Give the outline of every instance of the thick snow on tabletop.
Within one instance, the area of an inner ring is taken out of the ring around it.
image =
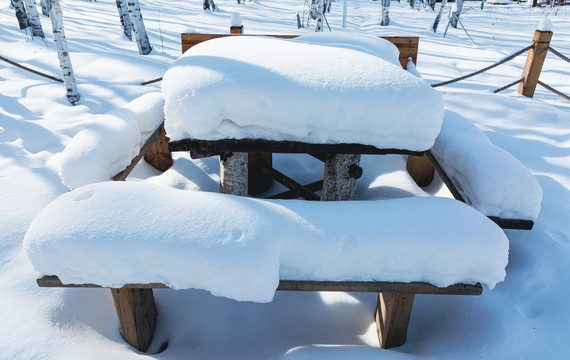
[[[196,288],[208,290],[214,294],[241,300],[264,302],[271,301],[279,280],[425,281],[439,286],[480,282],[492,287],[504,279],[508,256],[508,241],[501,229],[470,207],[454,200],[442,198],[410,198],[381,201],[328,202],[310,202],[299,200],[268,201],[223,194],[177,190],[144,183],[107,182],[85,186],[63,195],[46,207],[32,223],[25,236],[24,247],[37,272],[46,275],[58,275],[64,283],[94,283],[105,286],[119,287],[127,283],[163,283],[173,288]]]
[[[289,40],[258,36],[232,36],[206,41],[191,48],[166,72],[162,84],[165,101],[166,131],[172,139],[194,138],[206,140],[256,138],[271,140],[289,140],[313,143],[359,143],[384,148],[423,150],[430,148],[439,131],[443,115],[443,104],[440,95],[423,80],[402,69],[398,61],[398,49],[390,42],[373,36],[360,34],[319,33],[302,36]]]
[[[446,110],[444,119],[440,133],[431,151],[448,175],[458,187],[459,191],[467,203],[471,205],[485,215],[505,218],[533,220],[537,218],[541,208],[542,190],[537,180],[522,163],[509,153],[490,142],[486,135],[472,123],[455,112]]]

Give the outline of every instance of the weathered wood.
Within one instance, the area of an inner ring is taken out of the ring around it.
[[[399,346],[405,343],[407,331],[415,295],[413,294],[408,294],[388,292],[380,292],[378,298],[376,314],[376,322],[380,346],[382,348],[389,348]]]
[[[402,67],[406,69],[409,57],[411,57],[414,64],[417,64],[417,60],[419,41],[419,37],[408,37],[386,36],[380,37],[389,41],[398,47],[399,51],[399,60]],[[216,38],[230,36],[251,36],[256,34],[238,35],[240,34],[203,34],[183,33],[181,36],[182,51],[183,53],[195,45],[204,41]],[[300,35],[269,35],[257,34],[257,36],[269,36],[278,38],[289,39],[297,37]]]
[[[296,197],[301,197],[306,200],[311,200],[318,201],[322,199],[310,190],[275,169],[266,167],[260,167],[261,171],[265,174],[270,176],[278,182],[288,188],[298,196]]]
[[[243,25],[241,26],[231,26],[230,29],[230,34],[243,34]]]
[[[325,164],[323,186],[321,200],[326,201],[335,201],[354,200],[356,197],[356,185],[359,177],[357,171],[355,175],[355,169],[359,168],[360,154],[336,154],[326,159]]]
[[[296,199],[296,198],[300,197],[298,193],[291,190],[289,190],[284,192],[273,195],[267,198],[268,199]],[[316,192],[322,190],[323,180],[321,180],[302,186],[312,192]]]
[[[243,196],[248,196],[248,152],[228,152],[220,156],[220,189],[221,193]]]
[[[148,349],[152,339],[156,322],[156,309],[152,289],[127,288],[119,289],[112,288],[111,291],[119,323],[121,335],[128,343],[137,349],[144,352]]]
[[[158,129],[158,135],[157,139],[153,142],[151,144],[144,156],[145,161],[158,170],[163,172],[169,169],[173,164],[173,160],[172,155],[168,147],[169,138],[166,135],[164,127],[164,123],[162,123]]]
[[[460,201],[465,203],[465,200],[458,189],[442,167],[437,160],[430,151],[426,151],[426,155],[443,181],[446,186],[452,194],[456,200]],[[531,230],[533,227],[534,223],[532,220],[520,219],[507,219],[491,216],[487,217],[496,223],[500,227],[504,229]]]
[[[457,284],[446,287],[440,287],[422,282],[413,282],[409,283],[395,282],[369,281],[311,281],[281,280],[277,289],[281,291],[329,291],[352,292],[392,292],[422,294],[455,295],[480,295],[482,292],[482,287],[479,283],[474,285],[468,284]],[[60,287],[83,288],[102,288],[102,286],[95,284],[63,284],[57,276],[51,275],[43,275],[36,280],[39,287]],[[127,284],[121,288],[164,289],[168,289],[167,286],[161,283],[151,283],[147,284]]]
[[[546,56],[548,52],[549,45],[553,34],[551,31],[544,31],[536,30],[534,34],[533,41],[534,48],[530,48],[522,76],[523,80],[519,85],[518,89],[518,93],[531,98],[533,97]]]
[[[293,141],[274,141],[259,139],[234,139],[212,140],[184,139],[176,141],[171,141],[168,145],[171,152],[182,151],[190,151],[198,156],[202,153],[206,154],[232,152],[258,152],[281,153],[299,153],[322,154],[371,154],[382,155],[391,154],[414,155],[423,155],[424,151],[413,151],[402,149],[383,149],[372,146],[353,143],[327,144],[316,144]]]
[[[248,159],[248,193],[253,196],[265,191],[271,187],[273,180],[270,174],[267,174],[261,171],[261,167],[272,168],[272,154],[265,152],[266,153],[250,152]]]
[[[418,186],[423,187],[428,186],[433,180],[435,173],[435,168],[425,154],[422,156],[408,156],[406,168],[411,177],[415,181]]]
[[[159,126],[155,131],[148,139],[142,147],[139,153],[131,162],[126,169],[122,171],[118,174],[113,177],[113,181],[124,181],[138,163],[149,150],[153,144],[159,140],[161,128]]]

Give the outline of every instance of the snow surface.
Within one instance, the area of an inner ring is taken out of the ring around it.
[[[333,33],[318,33],[291,39],[284,39],[265,37],[224,37],[201,43],[188,50],[165,74],[162,86],[165,101],[166,131],[172,139],[196,138],[205,140],[259,138],[269,140],[289,140],[313,143],[357,143],[386,148],[425,150],[431,147],[438,132],[443,114],[443,105],[440,95],[423,80],[408,73],[399,65],[397,48],[386,40],[363,34]]]
[[[544,31],[553,31],[553,26],[552,21],[548,18],[546,17],[540,21],[538,26],[537,30]]]
[[[426,282],[443,287],[459,283],[482,283],[491,288],[504,279],[508,256],[508,241],[502,230],[490,220],[467,205],[450,199],[420,197],[379,201],[333,202],[309,202],[302,200],[267,201],[216,193],[176,190],[143,183],[110,182],[85,186],[63,195],[46,207],[31,224],[24,239],[24,247],[35,269],[42,275],[55,274],[65,283],[93,283],[110,287],[120,287],[129,283],[163,283],[174,289],[196,288],[210,291],[214,294],[244,301],[268,302],[272,300],[280,279],[294,280]]]
[[[441,131],[431,151],[456,186],[466,202],[487,216],[494,216],[509,219],[526,219],[533,220],[538,217],[543,194],[540,185],[534,176],[516,158],[506,151],[491,143],[484,133],[471,122],[455,112],[446,109]]]
[[[3,310],[0,325],[0,359],[281,359],[565,359],[570,352],[570,322],[569,285],[570,229],[570,103],[539,86],[532,100],[519,95],[514,87],[494,95],[492,90],[520,78],[526,59],[526,54],[490,71],[438,89],[447,108],[474,123],[495,144],[515,156],[538,180],[543,191],[541,210],[532,231],[504,231],[510,241],[506,281],[477,297],[417,295],[415,299],[406,344],[394,349],[379,349],[374,318],[377,297],[375,293],[277,292],[271,304],[239,302],[198,290],[155,290],[159,319],[149,354],[142,354],[126,344],[120,334],[112,299],[107,289],[38,289],[34,272],[21,243],[33,218],[54,199],[69,190],[61,183],[56,160],[70,140],[96,117],[124,105],[145,93],[160,91],[160,84],[140,87],[140,82],[159,78],[180,55],[180,33],[190,28],[201,33],[229,33],[230,13],[240,11],[247,34],[309,34],[315,21],[305,28],[296,29],[295,13],[303,14],[303,3],[296,0],[260,0],[238,5],[235,1],[215,2],[221,8],[214,13],[202,10],[202,3],[158,0],[140,3],[153,50],[149,56],[139,56],[137,46],[122,35],[115,1],[62,0],[66,38],[82,98],[77,107],[68,105],[64,86],[0,62],[0,306]],[[546,15],[552,20],[554,32],[551,47],[570,56],[570,6],[530,8],[531,2],[480,8],[480,1],[467,1],[460,19],[477,45],[473,45],[463,29],[449,27],[444,39],[445,16],[436,35],[430,29],[436,13],[411,9],[407,3],[391,2],[390,26],[379,26],[380,3],[367,0],[348,1],[347,30],[342,29],[342,4],[334,1],[327,19],[333,32],[356,31],[375,35],[420,37],[417,69],[429,83],[437,83],[481,69],[529,45],[537,25]],[[358,183],[357,198],[363,200],[421,196],[452,197],[438,177],[427,189],[418,188],[405,170],[406,156],[362,156],[364,172]],[[0,55],[53,75],[61,75],[48,17],[40,17],[46,34],[45,42],[20,31],[9,1],[0,1]],[[176,188],[218,192],[219,166],[216,158],[192,160],[187,153],[174,153],[174,166],[162,175],[142,161],[128,180],[150,182]],[[322,163],[307,155],[275,155],[274,166],[303,184],[322,179]],[[570,95],[569,64],[548,53],[540,80]],[[273,194],[284,189],[274,184]]]
[[[59,169],[58,173],[64,184],[71,188],[74,188],[95,182],[111,180],[114,176],[124,170],[139,153],[142,145],[164,120],[163,108],[164,104],[160,91],[143,95],[135,99],[126,105],[96,117],[68,143],[59,160]]]

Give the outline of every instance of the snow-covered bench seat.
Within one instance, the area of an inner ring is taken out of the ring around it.
[[[241,301],[270,302],[276,290],[315,291],[354,291],[379,292],[377,322],[381,347],[400,346],[405,340],[414,294],[450,294],[479,295],[482,290],[480,283],[492,288],[504,279],[508,256],[508,241],[501,229],[471,207],[451,199],[439,198],[408,198],[379,201],[329,202],[311,202],[300,200],[263,200],[216,193],[184,191],[145,183],[125,182],[106,182],[81,187],[63,195],[51,203],[34,219],[25,236],[24,247],[36,271],[44,276],[37,279],[41,287],[111,287],[123,338],[140,350],[146,350],[152,338],[156,312],[152,292],[153,288],[189,289],[196,288]]]
[[[325,161],[325,172],[340,173],[355,191],[356,179],[347,175],[348,168],[358,166],[360,147],[374,148],[375,153],[421,153],[431,147],[439,131],[443,114],[443,102],[438,93],[422,79],[403,69],[408,60],[401,55],[417,56],[417,38],[383,39],[369,35],[352,33],[317,33],[285,38],[262,36],[225,36],[206,34],[183,34],[183,46],[191,43],[192,47],[181,56],[164,75],[162,86],[165,102],[165,128],[171,140],[171,151],[191,151],[193,156],[221,154],[221,191],[237,194],[257,194],[260,190],[250,188],[256,181],[248,181],[246,167],[249,162],[249,177],[271,178],[271,154],[260,159],[247,154],[263,152],[303,152],[318,153]],[[323,199],[327,198],[337,184],[324,178]],[[246,174],[241,181],[234,178],[226,180],[226,174]],[[258,163],[270,169],[260,174]],[[320,146],[332,148],[330,152],[323,150]]]
[[[124,180],[143,156],[147,162],[159,170],[164,171],[172,165],[172,158],[168,148],[168,141],[165,135],[164,124],[164,101],[161,92],[151,92],[136,98],[130,102],[105,114],[96,116],[89,122],[73,137],[59,157],[59,167],[58,171],[63,183],[70,188],[74,188],[96,182],[112,180]]]
[[[542,190],[537,180],[520,161],[506,151],[491,143],[484,133],[471,122],[455,112],[446,110],[440,133],[437,138],[434,145],[427,155],[429,159],[455,198],[472,206],[480,212],[490,218],[503,228],[531,230],[540,211],[542,196]]]

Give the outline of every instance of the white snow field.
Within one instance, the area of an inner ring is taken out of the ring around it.
[[[570,351],[569,261],[570,243],[570,103],[539,86],[532,100],[521,96],[512,88],[493,95],[493,90],[520,78],[526,54],[494,69],[461,82],[436,88],[446,109],[471,122],[496,146],[512,155],[533,174],[543,192],[540,210],[532,231],[506,230],[509,250],[505,280],[476,297],[417,295],[405,345],[387,350],[378,348],[374,315],[376,294],[276,292],[272,302],[262,304],[214,296],[203,290],[155,290],[158,318],[154,339],[146,355],[135,350],[121,338],[109,289],[39,289],[35,281],[37,274],[23,248],[24,236],[32,221],[51,201],[68,192],[71,183],[64,183],[59,171],[72,162],[63,151],[91,128],[105,127],[109,138],[90,137],[85,155],[105,144],[120,146],[110,138],[125,130],[121,152],[128,151],[150,131],[135,120],[158,109],[130,103],[145,94],[162,92],[160,82],[143,87],[139,83],[161,77],[180,55],[180,32],[228,33],[232,14],[239,11],[245,34],[311,34],[314,24],[297,30],[296,13],[305,19],[308,11],[299,0],[217,1],[218,11],[203,11],[201,1],[139,1],[153,50],[148,56],[139,55],[136,43],[123,37],[115,1],[62,0],[65,32],[81,98],[78,106],[70,106],[62,84],[37,76],[0,61],[0,305],[0,359],[372,359],[563,359]],[[333,32],[393,36],[420,36],[417,70],[430,85],[481,69],[529,45],[535,30],[547,16],[554,34],[551,47],[570,57],[570,6],[531,8],[529,4],[486,5],[481,11],[479,1],[466,2],[460,18],[472,40],[463,29],[449,28],[443,39],[448,17],[443,16],[436,35],[430,29],[436,14],[432,10],[413,9],[403,2],[392,2],[389,27],[380,27],[381,1],[353,0],[348,2],[347,27],[342,29],[342,1],[333,2],[327,20]],[[405,171],[406,156],[362,156],[363,175],[358,184],[357,199],[368,203],[388,199],[451,195],[438,179],[426,189],[418,188]],[[46,40],[32,39],[29,33],[20,30],[8,0],[0,2],[0,56],[52,75],[61,76],[48,17],[41,18]],[[218,165],[215,157],[192,161],[187,153],[175,153],[174,167],[161,174],[142,161],[127,180],[189,191],[218,192]],[[275,155],[274,166],[304,184],[320,179],[322,163],[306,155]],[[540,80],[566,94],[570,94],[570,64],[549,53]],[[83,164],[68,174],[86,183],[98,182],[113,161],[114,151],[107,147],[109,164]],[[374,215],[352,211],[351,216],[361,220]],[[409,93],[409,106],[424,101]],[[116,109],[131,109],[131,117]],[[471,156],[486,155],[474,148]],[[465,236],[483,235],[475,229]],[[283,189],[276,185],[268,192],[278,192]],[[520,185],[510,178],[514,188]],[[70,253],[69,262],[77,261]]]

